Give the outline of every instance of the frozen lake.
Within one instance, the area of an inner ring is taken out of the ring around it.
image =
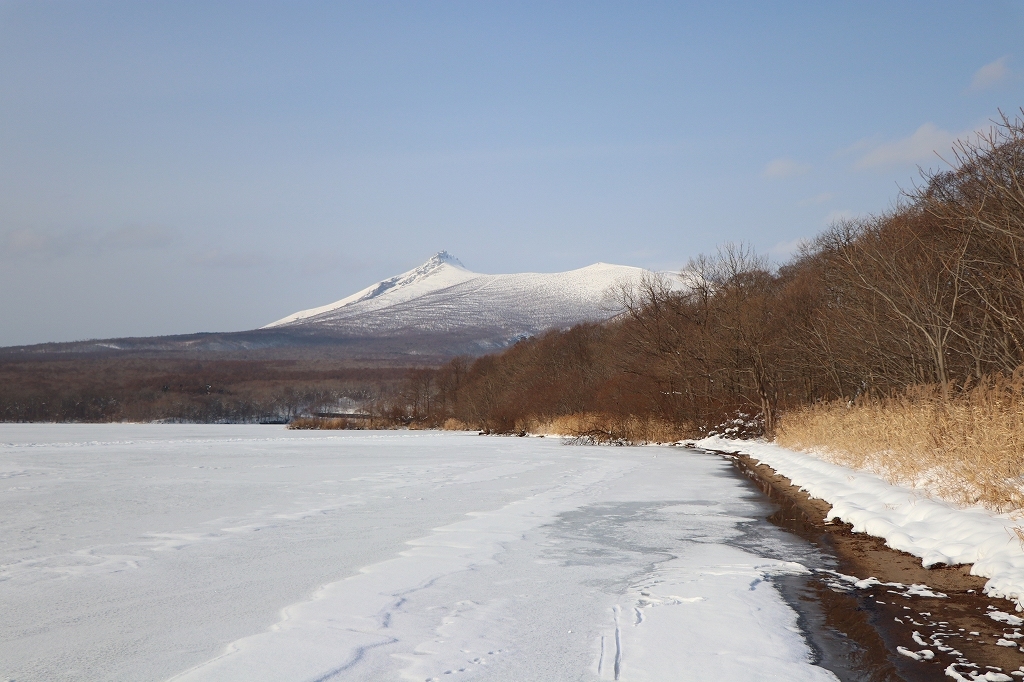
[[[812,549],[763,521],[765,502],[718,457],[677,448],[567,447],[555,439],[481,437],[458,432],[295,432],[276,426],[94,425],[0,425],[0,680],[514,680],[832,680],[832,674],[814,665],[794,613],[779,595],[771,577],[802,572],[814,559]]]

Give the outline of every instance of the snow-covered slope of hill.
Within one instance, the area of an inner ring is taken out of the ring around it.
[[[490,275],[471,272],[447,252],[440,252],[415,269],[382,281],[329,305],[298,312],[270,324],[263,328],[297,328],[363,336],[389,336],[412,333],[459,333],[472,329],[485,331],[488,343],[500,343],[555,327],[567,327],[580,322],[606,319],[617,312],[609,291],[618,284],[637,281],[649,272],[641,268],[600,263],[568,272]]]

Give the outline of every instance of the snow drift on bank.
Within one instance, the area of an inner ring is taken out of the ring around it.
[[[883,538],[889,547],[920,557],[924,566],[972,564],[971,575],[989,578],[984,591],[990,596],[1015,601],[1018,611],[1024,610],[1024,546],[1014,530],[1023,523],[1005,514],[996,514],[980,508],[959,509],[945,502],[928,497],[927,492],[890,484],[874,474],[850,469],[768,443],[711,437],[694,442],[695,447],[746,454],[777,471],[812,496],[832,504],[828,519],[836,518],[851,524],[854,530]]]

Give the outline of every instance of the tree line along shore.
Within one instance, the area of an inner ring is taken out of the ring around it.
[[[801,248],[792,260],[776,268],[744,245],[725,245],[714,255],[694,258],[684,270],[684,288],[657,276],[615,292],[623,312],[608,323],[583,325],[525,340],[502,353],[410,372],[398,394],[377,406],[378,414],[421,426],[477,429],[490,433],[555,433],[608,442],[665,442],[708,435],[766,436],[792,448],[816,450],[837,462],[877,471],[895,483],[926,483],[953,501],[1004,510],[1024,507],[1020,483],[1024,467],[1024,118],[1001,115],[987,131],[959,142],[948,169],[927,173],[885,213],[837,222]]]
[[[622,313],[605,323],[580,325],[523,340],[501,353],[415,367],[356,365],[332,358],[302,357],[287,359],[101,357],[48,359],[0,358],[0,421],[290,421],[293,428],[455,428],[507,434],[561,434],[595,442],[669,442],[712,434],[741,437],[768,436],[789,447],[818,450],[835,461],[878,471],[896,483],[929,481],[951,500],[1002,509],[1023,507],[1019,483],[1024,462],[1024,109],[1015,118],[1001,114],[986,131],[959,142],[947,169],[927,172],[883,214],[840,221],[802,246],[791,260],[777,268],[743,244],[726,244],[716,254],[693,259],[683,271],[683,283],[654,275],[614,292]],[[330,416],[346,400],[360,404],[360,416]]]

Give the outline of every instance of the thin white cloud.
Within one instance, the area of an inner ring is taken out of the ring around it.
[[[803,162],[800,162],[790,158],[783,157],[772,160],[766,165],[761,174],[763,178],[776,179],[791,177],[801,175],[807,172],[811,169],[811,165]]]
[[[102,233],[97,239],[97,243],[107,248],[155,248],[167,245],[171,243],[173,236],[171,232],[162,226],[153,224],[149,225],[129,225]]]
[[[914,164],[936,160],[936,153],[947,156],[957,139],[965,137],[971,133],[955,134],[940,128],[932,123],[928,122],[919,127],[913,134],[904,138],[879,144],[873,147],[856,162],[855,166],[861,169]]]
[[[127,225],[122,227],[101,231],[65,231],[30,228],[12,229],[0,234],[0,252],[13,257],[26,257],[49,258],[85,254],[93,256],[114,251],[154,249],[172,245],[174,238],[173,232],[159,225]]]
[[[823,226],[829,226],[837,221],[853,219],[857,216],[851,209],[839,209],[830,211],[825,217],[823,221]]]
[[[335,273],[340,270],[350,274],[368,271],[367,265],[362,261],[337,250],[327,249],[325,250],[307,252],[299,257],[297,269],[305,275],[318,276]]]
[[[215,248],[193,254],[193,261],[197,264],[208,268],[223,269],[249,269],[267,267],[271,261],[265,254],[258,252],[240,252],[228,251]]]
[[[797,203],[798,206],[802,207],[826,203],[834,198],[834,194],[830,192],[825,192],[802,200]]]
[[[878,145],[882,138],[877,135],[871,137],[863,138],[844,149],[837,150],[834,154],[832,158],[838,158],[851,155],[859,154]]]
[[[3,236],[4,252],[10,255],[24,255],[45,253],[50,254],[60,253],[65,250],[60,248],[61,242],[52,235],[41,231],[29,229],[14,229],[6,232]]]
[[[798,249],[808,241],[805,237],[801,237],[788,241],[779,243],[769,249],[769,255],[779,258],[788,258],[798,251]]]
[[[1009,77],[1011,72],[1007,64],[1009,54],[983,66],[976,71],[968,90],[975,92],[988,89],[1004,81]]]

